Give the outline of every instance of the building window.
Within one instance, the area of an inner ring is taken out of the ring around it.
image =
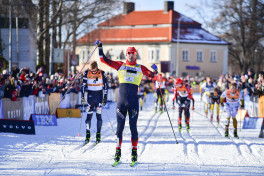
[[[210,62],[217,62],[217,55],[216,51],[210,51]]]
[[[85,50],[83,50],[82,55],[82,64],[85,60]]]
[[[153,62],[158,62],[160,59],[160,49],[158,48],[152,48],[148,49],[148,61]]]
[[[189,61],[189,51],[187,50],[183,50],[182,53],[182,61],[186,62]]]
[[[203,51],[199,51],[201,50],[197,51],[197,62],[203,62]]]
[[[89,56],[90,58],[90,50],[87,50],[87,58],[86,58],[87,60]]]

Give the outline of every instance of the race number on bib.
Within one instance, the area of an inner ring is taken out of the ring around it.
[[[134,77],[125,76],[125,78],[124,78],[126,82],[134,82]]]

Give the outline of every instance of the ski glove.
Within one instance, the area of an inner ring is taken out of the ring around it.
[[[107,101],[107,95],[104,95],[103,99],[103,103],[102,103],[104,107],[106,105]]]
[[[98,46],[96,47],[102,48],[102,44],[99,40],[94,43]]]
[[[83,97],[81,97],[81,102],[84,106],[86,103],[85,98]]]

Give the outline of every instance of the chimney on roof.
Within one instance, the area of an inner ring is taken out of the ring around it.
[[[135,3],[131,2],[124,2],[123,9],[123,14],[127,14],[135,10]]]
[[[164,13],[166,13],[170,11],[170,10],[174,10],[174,1],[165,1],[164,4]]]

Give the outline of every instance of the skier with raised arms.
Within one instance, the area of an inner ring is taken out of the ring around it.
[[[119,90],[119,97],[117,103],[116,111],[117,123],[117,129],[116,133],[117,137],[117,143],[115,157],[115,162],[113,166],[117,165],[120,161],[121,153],[121,148],[123,136],[123,131],[124,129],[126,116],[128,111],[129,117],[129,122],[131,134],[132,151],[131,156],[132,163],[131,166],[135,164],[137,160],[137,151],[138,139],[137,122],[139,110],[138,93],[138,88],[142,79],[143,75],[145,75],[150,78],[154,77],[155,73],[151,71],[144,66],[137,63],[137,50],[133,47],[128,47],[126,51],[126,62],[116,61],[111,60],[106,57],[103,51],[101,42],[97,40],[96,44],[99,49],[99,54],[101,62],[111,67],[118,71],[119,83],[120,83]]]

